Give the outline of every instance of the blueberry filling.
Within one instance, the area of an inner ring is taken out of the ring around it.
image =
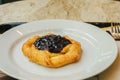
[[[39,38],[33,43],[35,47],[39,50],[48,50],[50,52],[55,53],[59,53],[63,48],[69,44],[71,44],[71,42],[67,39],[63,37],[62,37],[59,35],[47,35],[45,36],[44,36],[40,38]]]

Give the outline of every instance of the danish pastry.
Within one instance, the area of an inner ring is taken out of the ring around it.
[[[47,67],[51,67],[55,68],[59,67],[75,62],[79,61],[80,58],[82,54],[82,51],[80,43],[74,40],[67,36],[63,36],[63,37],[59,35],[49,34],[50,35],[40,36],[34,36],[29,39],[23,44],[22,49],[23,54],[28,57],[29,60],[36,63]]]

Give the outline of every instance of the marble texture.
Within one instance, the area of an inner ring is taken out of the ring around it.
[[[67,19],[83,21],[96,22],[120,22],[120,9],[119,4],[120,6],[120,1],[106,0],[22,0],[24,1],[20,1],[6,4],[2,5],[0,5],[0,23],[13,22],[19,21],[26,22],[26,21],[28,22],[37,20],[46,19],[57,19],[55,18],[63,19]]]

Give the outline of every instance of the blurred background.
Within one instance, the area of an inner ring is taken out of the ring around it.
[[[0,24],[10,22],[28,22],[45,19],[67,19],[80,21],[87,22],[120,22],[120,9],[119,4],[120,6],[120,1],[112,0],[0,0],[0,3],[3,5],[0,5]],[[10,2],[12,3],[7,3]]]
[[[17,0],[0,0],[0,4],[8,3],[8,2],[19,1]]]

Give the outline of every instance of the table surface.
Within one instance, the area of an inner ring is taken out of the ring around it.
[[[54,19],[58,18],[63,19],[68,19],[81,21],[88,22],[120,22],[120,1],[106,0],[24,0],[16,2],[0,5],[0,23],[13,22],[19,21],[23,22],[27,22],[32,21],[44,19]]]
[[[89,22],[120,22],[120,3],[119,1],[105,0],[69,0],[22,0],[24,1],[20,1],[6,4],[2,5],[0,5],[0,24],[4,23],[13,22],[28,22],[45,19],[67,19],[80,21]],[[120,53],[119,54],[116,60],[113,64],[112,66],[111,66],[106,70],[99,75],[99,80],[120,80],[120,57]],[[120,42],[118,41],[116,41],[116,42],[118,46],[120,52],[120,50]],[[92,78],[88,80],[96,80],[96,77]],[[0,72],[1,76],[4,76],[4,74]]]

